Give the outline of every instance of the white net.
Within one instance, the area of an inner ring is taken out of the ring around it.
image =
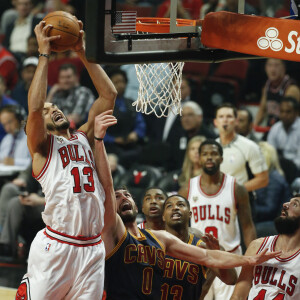
[[[159,118],[163,116],[167,117],[170,112],[174,114],[181,114],[181,95],[182,73],[184,62],[173,62],[169,63],[137,64],[135,66],[137,75],[140,85],[137,100],[132,104],[135,106],[137,111],[146,114],[154,113]]]

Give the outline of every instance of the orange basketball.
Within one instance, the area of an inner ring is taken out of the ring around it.
[[[43,21],[45,21],[46,25],[51,24],[53,27],[48,30],[47,35],[52,36],[60,35],[61,38],[50,43],[54,52],[62,52],[68,50],[78,41],[79,37],[80,28],[77,18],[69,13],[62,11],[56,11],[48,14],[44,17]]]

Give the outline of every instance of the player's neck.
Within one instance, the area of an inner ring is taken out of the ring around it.
[[[156,230],[163,230],[165,229],[165,225],[164,221],[160,218],[158,219],[154,219],[146,218],[145,228],[147,229]]]
[[[211,175],[206,174],[204,171],[202,172],[201,179],[201,186],[202,188],[208,185],[217,184],[222,182],[224,174],[219,170],[215,174]]]
[[[234,139],[236,137],[236,133],[234,131],[227,133],[228,132],[224,133],[226,132],[220,134],[220,139],[222,146],[225,146],[231,143]]]
[[[51,134],[58,136],[61,136],[67,139],[70,139],[71,138],[71,134],[69,129],[65,129],[67,130],[61,130],[57,131],[57,130],[51,132]]]
[[[185,243],[187,243],[189,240],[189,233],[188,226],[187,226],[184,228],[179,228],[181,229],[169,227],[166,225],[166,231],[172,234],[181,240]]]
[[[285,253],[287,253],[292,254],[300,249],[300,229],[298,229],[298,231],[296,233],[292,235],[280,234],[275,246],[275,250],[279,249],[282,251],[283,257]]]
[[[133,235],[137,237],[141,237],[141,235],[137,225],[136,221],[132,222],[129,222],[125,224],[126,229]]]

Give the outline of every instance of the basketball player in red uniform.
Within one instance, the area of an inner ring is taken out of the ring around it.
[[[275,225],[279,235],[262,238],[253,241],[246,251],[246,255],[253,255],[259,253],[267,248],[272,251],[277,250],[283,251],[281,255],[264,263],[258,265],[254,267],[243,267],[233,294],[230,300],[240,300],[244,299],[253,300],[296,300],[300,299],[300,209],[300,194],[296,194],[288,203],[283,204],[282,212],[280,216],[275,219]]]
[[[101,137],[95,137],[94,130],[95,117],[105,111],[109,110],[108,114],[112,113],[116,96],[116,91],[111,81],[100,66],[88,62],[85,56],[85,47],[83,41],[83,33],[81,29],[79,42],[71,49],[77,52],[79,57],[87,69],[100,97],[94,102],[90,110],[87,123],[81,126],[78,131],[71,133],[69,129],[69,122],[61,110],[56,106],[50,103],[45,103],[47,88],[47,78],[49,58],[51,51],[51,42],[60,36],[47,37],[46,33],[49,26],[42,22],[36,26],[35,31],[39,47],[40,56],[37,68],[29,91],[28,100],[29,115],[26,128],[28,145],[32,158],[32,164],[33,174],[40,183],[45,195],[45,208],[42,215],[46,228],[37,234],[31,246],[28,262],[28,269],[17,292],[16,299],[31,299],[35,300],[46,299],[101,299],[103,290],[105,249],[101,237],[101,233],[104,223],[104,212],[105,190],[98,178],[92,150],[97,142],[101,142]],[[101,172],[101,167],[97,166]]]

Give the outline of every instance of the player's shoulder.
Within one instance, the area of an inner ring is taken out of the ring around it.
[[[259,147],[256,143],[248,138],[238,134],[237,137],[236,142],[239,144],[243,144],[244,146],[246,145],[247,147],[256,148],[258,149]],[[247,149],[246,147],[245,149]]]
[[[251,242],[248,247],[246,253],[248,255],[253,255],[257,254],[259,250],[263,244],[266,238],[267,237],[262,237],[257,239],[256,239],[252,241]]]

